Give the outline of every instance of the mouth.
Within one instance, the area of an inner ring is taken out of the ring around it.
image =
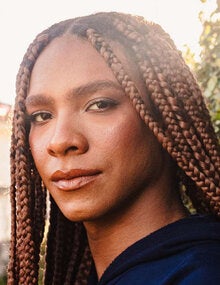
[[[51,179],[53,183],[58,189],[68,191],[72,190],[76,190],[94,181],[101,172],[101,171],[93,169],[71,169],[73,170],[67,171],[58,170],[52,174]]]

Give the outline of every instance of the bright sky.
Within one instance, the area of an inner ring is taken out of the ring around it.
[[[75,0],[64,0],[60,1],[52,0],[40,0],[36,1],[26,0],[6,0],[0,2],[0,28],[1,38],[0,71],[1,85],[0,102],[13,104],[15,93],[15,79],[20,63],[27,48],[37,34],[54,23],[65,19],[101,11],[118,11],[141,15],[148,20],[153,21],[161,25],[171,36],[179,49],[181,50],[184,44],[188,44],[193,52],[198,53],[198,42],[202,29],[201,24],[198,18],[199,11],[204,10],[204,5],[198,0],[137,0],[133,1],[123,0]],[[216,0],[208,0],[208,8],[213,10],[215,6]]]

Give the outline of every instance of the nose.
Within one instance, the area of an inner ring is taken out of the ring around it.
[[[72,153],[76,155],[82,154],[86,152],[89,148],[88,140],[87,140],[85,135],[83,134],[82,130],[79,129],[79,127],[80,126],[76,127],[76,123],[71,123],[70,125],[70,120],[67,121],[69,122],[60,122],[62,123],[57,122],[52,132],[52,134],[48,143],[47,148],[48,153],[52,156],[58,157],[59,156],[64,156],[71,152]]]

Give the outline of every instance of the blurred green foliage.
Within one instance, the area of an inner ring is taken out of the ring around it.
[[[0,285],[5,285],[7,281],[5,275],[4,277],[0,277]]]
[[[200,61],[197,63],[195,59],[189,48],[187,48],[183,55],[187,63],[193,70],[202,89],[204,95],[206,99],[207,106],[209,109],[214,127],[220,141],[220,0],[216,0],[216,8],[211,14],[207,16],[203,11],[200,12],[199,17],[203,27],[202,35],[201,33],[200,38],[200,44],[201,50],[200,57]],[[204,3],[209,2],[206,0],[199,0]]]
[[[215,11],[206,19],[201,11],[200,15],[200,19],[203,25],[203,31],[200,37],[200,46],[202,47],[201,54],[201,63],[196,66],[196,72],[200,83],[203,90],[204,90],[204,94],[207,99],[207,103],[211,114],[215,129],[218,136],[220,139],[220,1],[217,1],[217,6]]]

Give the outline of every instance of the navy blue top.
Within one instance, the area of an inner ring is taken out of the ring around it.
[[[102,276],[99,282],[98,282],[94,266],[89,279],[88,285],[169,285],[197,285],[215,285],[220,284],[220,222],[213,217],[209,216],[204,216],[194,215],[168,225],[162,228],[140,240],[129,247],[123,252],[111,263]]]

